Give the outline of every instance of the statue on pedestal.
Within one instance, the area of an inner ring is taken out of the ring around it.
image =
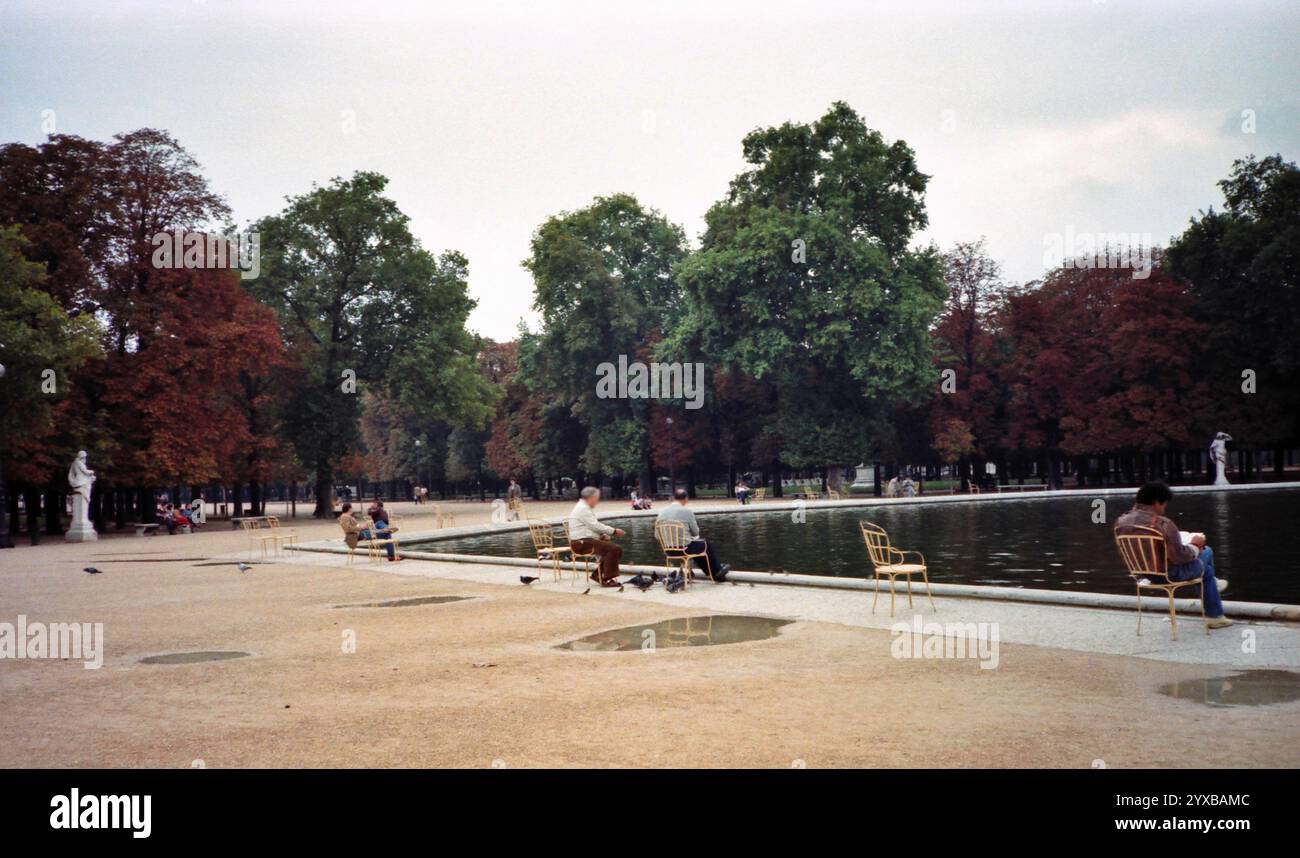
[[[71,542],[79,542],[96,541],[98,537],[89,519],[88,512],[91,495],[92,486],[96,478],[94,471],[88,468],[86,462],[87,454],[84,450],[79,452],[68,471],[68,480],[72,493],[72,523],[65,536],[65,540]]]
[[[1233,440],[1231,436],[1223,432],[1218,432],[1209,447],[1210,457],[1216,469],[1216,474],[1213,486],[1225,486],[1230,485],[1226,477],[1227,453],[1226,442]]]

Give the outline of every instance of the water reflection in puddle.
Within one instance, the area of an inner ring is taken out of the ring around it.
[[[365,603],[359,603],[333,606],[337,608],[387,608],[434,604],[440,604],[471,599],[473,597],[457,596],[426,596]]]
[[[139,660],[141,664],[185,664],[212,661],[218,661],[249,657],[251,653],[235,651],[198,651],[194,652],[177,652],[145,657]]]
[[[708,615],[696,617],[677,618],[650,624],[635,625],[602,632],[560,644],[558,648],[576,651],[626,651],[693,646],[707,646],[729,644],[775,637],[782,626],[789,624],[791,620],[739,615]]]
[[[1243,671],[1228,677],[1217,677],[1185,680],[1160,686],[1159,692],[1173,698],[1189,700],[1213,707],[1256,706],[1300,700],[1300,674],[1282,670],[1257,669]]]

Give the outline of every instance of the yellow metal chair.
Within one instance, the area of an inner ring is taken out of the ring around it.
[[[436,520],[436,527],[440,529],[445,526],[450,527],[454,527],[456,522],[454,514],[446,513],[441,503],[434,503],[434,509]]]
[[[555,544],[554,533],[552,526],[548,521],[533,519],[527,519],[528,526],[539,563],[547,559],[551,562],[555,581],[561,580],[563,569],[561,565],[562,554],[568,554],[572,555],[573,551],[569,545],[559,546]],[[577,573],[575,568],[572,575],[576,579]]]
[[[766,488],[759,488],[755,490],[753,499],[756,501],[760,501],[765,500],[766,494]]]
[[[1116,532],[1114,536],[1117,547],[1130,575],[1135,580],[1138,605],[1137,635],[1141,633],[1142,603],[1142,591],[1146,589],[1164,591],[1168,597],[1172,639],[1178,640],[1175,605],[1175,596],[1178,589],[1188,586],[1198,586],[1202,584],[1202,577],[1183,581],[1173,581],[1168,578],[1167,549],[1163,533],[1157,529],[1136,525],[1129,528],[1123,533]],[[1210,632],[1202,593],[1201,604],[1201,613],[1206,633]]]
[[[870,522],[860,522],[861,529],[874,570],[875,590],[872,609],[874,615],[879,594],[879,583],[882,577],[888,577],[890,586],[890,617],[895,615],[895,583],[898,576],[905,576],[907,581],[908,607],[912,608],[912,575],[919,573],[923,578],[932,610],[937,610],[930,589],[926,562],[921,552],[900,550],[892,547],[888,534],[884,529]],[[904,562],[909,556],[917,558],[918,562]]]
[[[367,562],[378,560],[382,561],[386,555],[386,544],[391,543],[394,550],[394,556],[400,556],[400,545],[398,536],[390,530],[384,532],[388,534],[388,539],[380,539],[375,535],[377,532],[372,525],[367,529],[371,536],[367,543]]]
[[[249,560],[253,559],[256,547],[260,544],[263,558],[266,558],[266,541],[274,537],[260,533],[260,523],[257,519],[246,518],[240,522],[240,527],[248,536]]]
[[[685,584],[688,589],[693,575],[690,562],[703,556],[710,578],[714,578],[714,572],[709,563],[706,552],[689,552],[686,547],[691,540],[684,522],[664,521],[655,523],[655,536],[664,554],[667,568],[670,573],[674,564],[680,564],[683,571]]]
[[[263,543],[263,549],[267,540],[273,542],[273,552],[278,554],[281,544],[297,545],[298,536],[292,529],[282,528],[278,517],[269,515],[266,519],[269,533],[258,534]]]
[[[832,490],[828,492],[828,500],[835,501],[841,500],[841,494],[837,491]]]
[[[569,548],[570,555],[572,560],[575,564],[573,568],[574,574],[573,581],[577,581],[577,575],[576,562],[581,560],[583,564],[583,568],[585,576],[589,581],[591,573],[589,564],[593,562],[599,564],[599,555],[592,553],[583,554],[572,548],[573,541],[568,519],[566,518],[563,524],[565,536],[565,543]]]

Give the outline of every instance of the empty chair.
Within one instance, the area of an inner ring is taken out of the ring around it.
[[[929,585],[926,561],[920,552],[900,550],[892,547],[888,534],[884,529],[870,522],[861,522],[861,529],[874,570],[875,590],[872,609],[874,615],[879,593],[879,582],[882,577],[888,577],[890,588],[890,617],[895,615],[895,581],[898,576],[904,576],[907,580],[908,606],[912,608],[912,575],[921,573],[932,609],[936,610]],[[915,558],[916,562],[905,562],[909,556]]]
[[[1147,589],[1166,592],[1168,599],[1172,639],[1177,640],[1175,593],[1180,587],[1201,585],[1202,578],[1173,581],[1168,578],[1167,554],[1164,536],[1158,529],[1135,525],[1126,529],[1124,533],[1115,532],[1115,542],[1130,575],[1135,581],[1138,605],[1137,635],[1141,633],[1142,602],[1142,590]],[[1204,598],[1201,602],[1201,614],[1207,635],[1210,630],[1205,613]]]
[[[455,527],[455,515],[445,512],[441,503],[434,503],[434,509],[436,520],[436,527],[441,528],[445,526],[450,527]]]
[[[562,577],[562,568],[561,563],[562,555],[574,553],[569,545],[559,546],[555,544],[553,526],[547,521],[528,518],[527,523],[539,563],[550,560],[553,570],[554,580],[559,581]],[[576,581],[577,571],[574,567],[572,576]]]

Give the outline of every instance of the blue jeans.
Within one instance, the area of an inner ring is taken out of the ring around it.
[[[1168,576],[1171,581],[1182,581],[1202,577],[1202,597],[1207,618],[1218,618],[1223,616],[1224,612],[1215,575],[1215,570],[1212,550],[1207,545],[1197,558],[1187,563],[1169,567]]]
[[[372,537],[371,529],[363,529],[359,535],[361,540],[368,540],[375,538],[385,541],[385,549],[389,558],[394,558],[394,547],[391,541],[391,537],[382,530],[377,531]]]

